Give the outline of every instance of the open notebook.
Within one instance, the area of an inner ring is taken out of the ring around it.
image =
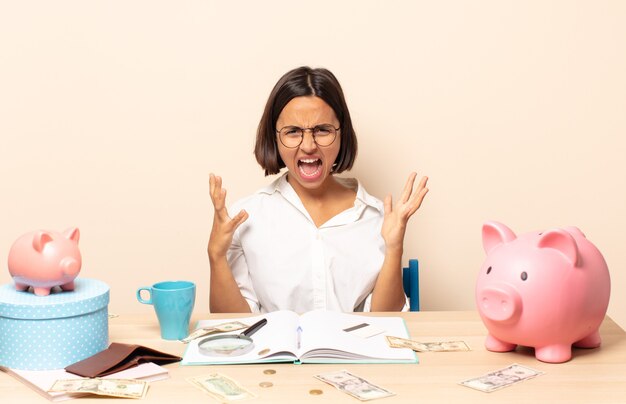
[[[225,364],[280,362],[309,363],[417,363],[417,357],[412,350],[405,348],[392,348],[388,346],[385,336],[389,335],[405,338],[409,338],[405,322],[401,317],[382,317],[366,316],[336,312],[318,310],[299,315],[290,311],[278,311],[250,317],[235,319],[249,326],[264,318],[267,319],[267,324],[253,334],[254,348],[249,352],[239,356],[228,357],[207,355],[200,352],[198,345],[204,338],[199,338],[189,343],[181,363],[187,365]],[[196,328],[206,327],[223,323],[226,319],[199,321]]]

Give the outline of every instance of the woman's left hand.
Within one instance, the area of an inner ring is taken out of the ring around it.
[[[422,177],[416,189],[412,189],[417,175],[414,171],[409,176],[399,200],[394,205],[392,202],[392,196],[388,195],[384,201],[384,218],[381,233],[387,249],[402,249],[403,245],[406,226],[410,217],[417,211],[428,191],[426,187],[428,179],[426,176]]]

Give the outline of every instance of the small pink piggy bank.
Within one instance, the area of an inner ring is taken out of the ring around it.
[[[605,316],[610,296],[610,278],[606,262],[599,251],[578,228],[572,227],[524,234],[518,237],[505,225],[495,222],[488,222],[483,225],[482,233],[483,245],[487,256],[478,278],[476,288],[476,301],[479,313],[488,331],[485,345],[488,350],[498,352],[513,351],[517,345],[535,347],[535,357],[543,362],[559,363],[571,360],[571,347],[594,348],[600,345],[599,327]]]
[[[14,280],[16,290],[25,290],[32,286],[36,295],[44,296],[49,294],[52,287],[59,286],[64,290],[74,290],[74,281],[81,269],[81,257],[78,244],[80,234],[78,228],[71,228],[62,233],[51,232],[42,230],[28,233],[18,238],[14,243],[9,251],[8,264],[9,271]]]

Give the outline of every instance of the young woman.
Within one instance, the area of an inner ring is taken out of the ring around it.
[[[316,309],[343,311],[394,311],[403,309],[406,302],[402,284],[401,265],[404,238],[407,222],[420,206],[427,192],[425,176],[415,188],[416,173],[410,175],[399,200],[394,204],[390,195],[386,197],[384,203],[368,194],[358,181],[334,176],[352,167],[357,153],[357,140],[340,84],[331,72],[322,68],[300,67],[285,74],[276,84],[269,97],[257,132],[255,155],[266,175],[277,174],[283,167],[288,169],[270,185],[234,204],[230,211],[238,213],[231,218],[226,207],[226,191],[219,176],[210,175],[210,192],[215,211],[208,249],[211,270],[210,289],[210,312],[267,312],[286,309],[301,313]]]

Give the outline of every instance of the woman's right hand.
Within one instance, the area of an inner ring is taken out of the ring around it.
[[[225,202],[226,198],[226,189],[222,188],[222,181],[221,177],[210,174],[210,194],[212,203],[214,207],[214,212],[213,223],[208,246],[208,254],[210,259],[226,258],[226,254],[232,242],[233,235],[236,229],[248,218],[248,214],[245,210],[241,210],[235,217],[231,218],[228,213]]]

